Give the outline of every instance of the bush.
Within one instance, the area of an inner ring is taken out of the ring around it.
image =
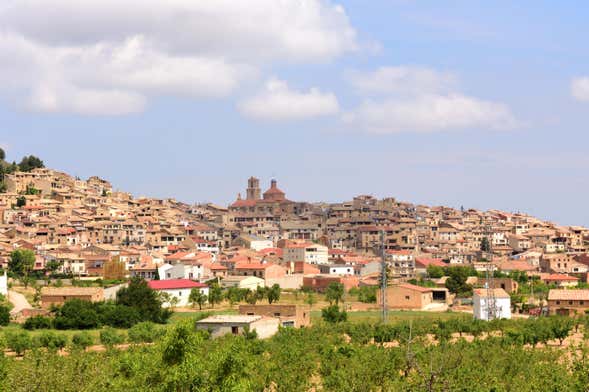
[[[80,332],[73,335],[72,339],[72,343],[75,348],[79,348],[84,349],[88,347],[94,343],[94,341],[92,337],[89,333],[84,331],[85,332]]]
[[[153,342],[162,335],[162,331],[158,328],[157,328],[155,324],[151,322],[142,322],[135,325],[128,330],[128,337],[130,342],[137,343],[149,343]]]
[[[48,329],[52,328],[52,320],[49,318],[41,315],[38,315],[31,317],[26,320],[23,325],[23,328],[29,330],[44,329]]]
[[[10,320],[10,311],[8,307],[6,306],[0,305],[0,325],[5,326],[9,324]]]
[[[59,334],[52,331],[45,331],[38,335],[35,339],[35,345],[39,347],[43,347],[47,348],[52,351],[61,349],[65,347],[67,343],[67,337],[63,334]]]
[[[100,342],[104,345],[110,347],[119,344],[123,343],[125,339],[123,335],[113,328],[107,327],[100,331]]]
[[[99,312],[101,316],[101,320],[102,324],[117,328],[129,328],[141,321],[141,317],[137,309],[124,305],[118,305],[109,303],[99,305]]]
[[[100,319],[96,310],[96,306],[90,302],[77,299],[73,299],[65,302],[63,306],[58,310],[54,321],[55,328],[60,329],[90,329],[97,328],[100,323]]]
[[[338,323],[347,321],[347,312],[344,310],[340,310],[338,305],[332,305],[322,309],[322,317],[324,321],[331,323]]]
[[[18,355],[22,355],[27,350],[32,348],[32,343],[31,338],[28,332],[24,331],[17,331],[15,332],[7,331],[5,335],[6,339],[7,347],[13,351]]]

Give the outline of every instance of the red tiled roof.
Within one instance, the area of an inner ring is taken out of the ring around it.
[[[242,264],[237,264],[235,267],[236,270],[251,269],[265,269],[274,264],[272,264],[266,263],[268,264],[252,263],[244,263]]]
[[[208,286],[202,283],[196,282],[186,279],[171,279],[169,280],[152,280],[148,282],[148,286],[152,289],[157,290],[175,289],[188,288],[202,288]]]
[[[549,281],[577,281],[580,280],[576,277],[568,275],[562,274],[550,274],[542,279],[542,280]]]
[[[570,290],[560,289],[550,289],[548,296],[548,300],[589,300],[589,290],[587,289]]]
[[[255,200],[248,200],[240,199],[242,200],[236,200],[232,205],[231,203],[230,207],[251,207],[255,206],[257,201]]]
[[[444,267],[448,265],[441,260],[443,259],[437,258],[425,258],[419,257],[421,258],[416,258],[415,261],[416,265],[420,265],[424,267],[428,267],[430,265],[442,267]]]

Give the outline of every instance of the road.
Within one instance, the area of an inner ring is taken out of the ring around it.
[[[14,307],[10,312],[11,314],[15,314],[22,310],[23,309],[29,309],[33,307],[29,304],[29,303],[24,295],[14,291],[9,291],[8,296],[9,301],[14,305]]]

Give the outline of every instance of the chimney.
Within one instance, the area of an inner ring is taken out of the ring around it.
[[[277,181],[274,179],[272,179],[271,182],[271,188],[273,189],[277,188]]]

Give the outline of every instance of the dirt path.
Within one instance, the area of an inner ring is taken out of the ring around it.
[[[8,292],[8,298],[10,302],[14,305],[14,307],[10,312],[11,314],[15,314],[19,312],[24,309],[31,309],[32,307],[29,303],[24,295],[12,290]]]

